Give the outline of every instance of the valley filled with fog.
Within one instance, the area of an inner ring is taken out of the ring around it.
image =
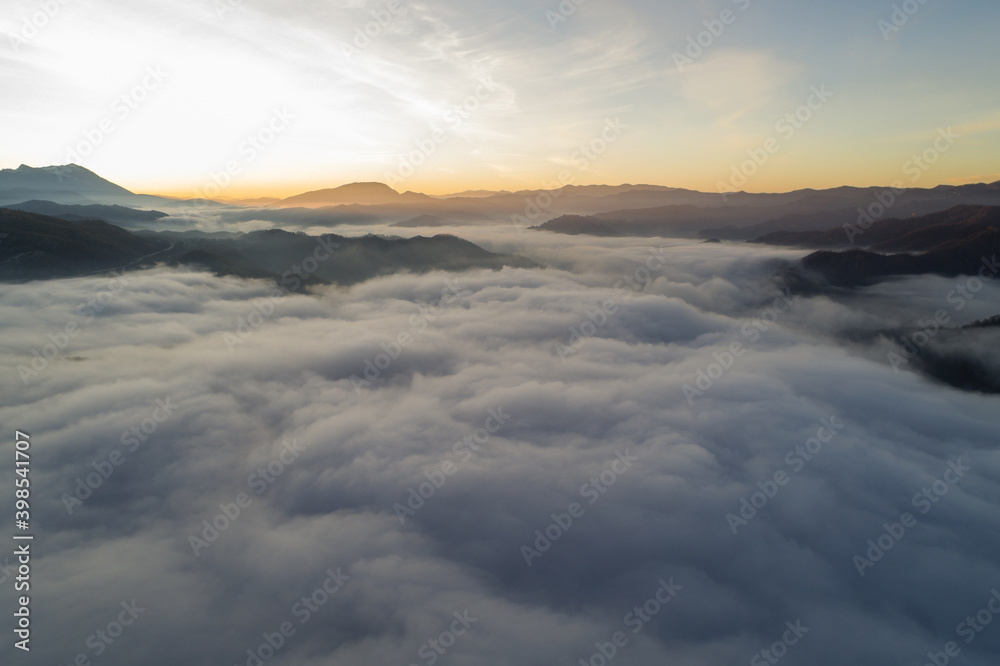
[[[269,280],[214,274],[191,265],[158,265],[119,273],[0,285],[2,401],[0,419],[9,429],[33,427],[35,519],[46,548],[35,556],[40,660],[68,665],[81,653],[97,663],[354,665],[359,664],[704,664],[771,663],[762,651],[803,664],[920,664],[954,640],[967,666],[995,664],[1000,634],[963,623],[988,604],[999,581],[1000,473],[996,396],[951,385],[904,355],[900,335],[917,339],[922,352],[971,356],[994,377],[1000,370],[993,328],[969,329],[957,343],[949,332],[1000,313],[1000,284],[985,279],[971,292],[968,276],[908,275],[853,289],[802,290],[784,277],[809,250],[693,239],[571,236],[498,224],[404,229],[375,224],[333,229],[344,236],[453,234],[491,252],[531,260],[522,267],[394,273],[351,285],[315,284],[294,292]],[[117,640],[106,633],[125,602],[142,609]],[[928,325],[944,310],[947,325]],[[297,228],[318,235],[330,227]]]

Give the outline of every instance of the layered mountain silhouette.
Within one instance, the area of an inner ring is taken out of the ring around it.
[[[102,221],[71,221],[20,211],[0,208],[0,280],[33,280],[66,277],[148,266],[161,262],[173,265],[198,265],[221,275],[274,279],[283,286],[295,289],[322,282],[354,284],[377,276],[401,272],[458,271],[477,268],[534,267],[538,264],[521,256],[495,254],[457,237],[446,235],[405,239],[374,236],[350,238],[329,234],[318,237],[278,230],[262,231],[246,234],[207,234],[199,232],[131,232]],[[301,269],[307,259],[321,257],[312,272]]]
[[[199,215],[210,212],[220,224],[264,219],[285,226],[330,226],[360,224],[399,224],[403,226],[442,226],[451,221],[457,224],[515,224],[571,234],[698,237],[749,241],[773,232],[822,231],[853,222],[887,196],[885,188],[842,187],[825,190],[806,189],[777,194],[740,192],[723,194],[644,184],[600,185],[568,185],[550,190],[496,191],[474,190],[443,196],[398,191],[382,183],[353,183],[300,194],[283,199],[260,197],[223,203],[205,200],[181,200],[131,192],[76,164],[36,168],[25,166],[0,171],[0,204],[71,219],[95,217],[126,226],[157,228],[157,220],[119,210],[73,210],[42,207],[44,201],[67,206],[107,205],[166,212],[173,217],[163,228],[194,228]],[[1000,205],[1000,183],[897,190],[893,195],[892,214],[901,219],[942,211],[958,205]]]
[[[893,217],[860,225],[855,222],[839,228],[803,232],[785,231],[768,233],[751,242],[779,245],[817,248],[858,246],[880,251],[927,251],[942,243],[994,226],[1000,226],[1000,206],[974,206],[962,205],[924,216],[904,218]]]
[[[683,190],[664,192],[629,192],[600,200],[606,205],[627,201],[647,203],[650,198],[670,198],[671,204],[648,208],[632,207],[585,214],[578,210],[537,225],[538,229],[567,234],[583,234],[603,236],[672,236],[748,240],[779,231],[823,231],[837,226],[856,223],[859,217],[886,197],[885,188],[862,188],[842,187],[829,190],[802,190],[780,194],[761,194],[739,193],[724,196]],[[892,213],[898,217],[920,216],[949,209],[957,205],[1000,205],[1000,182],[988,185],[944,186],[928,189],[909,189],[893,196]]]
[[[807,256],[801,261],[804,269],[819,276],[827,284],[835,286],[859,286],[873,283],[890,276],[934,273],[947,276],[974,275],[985,269],[995,276],[995,256],[1000,254],[1000,206],[957,206],[946,211],[916,218],[883,220],[872,223],[867,230],[860,229],[850,234],[842,228],[810,233],[779,233],[766,235],[757,241],[783,245],[826,247],[847,245],[851,237],[858,246],[844,251],[821,250]]]
[[[455,220],[433,215],[421,215],[396,223],[390,226],[403,228],[422,227],[427,227],[446,226],[458,224]]]
[[[16,281],[60,278],[163,265],[203,267],[219,275],[269,279],[286,289],[301,290],[322,283],[352,284],[391,273],[538,266],[521,256],[495,254],[450,234],[406,239],[371,235],[354,239],[334,234],[315,236],[278,229],[248,233],[192,231],[209,218],[216,229],[264,220],[284,228],[387,224],[404,228],[535,222],[538,229],[564,234],[670,236],[733,240],[818,249],[796,264],[778,268],[787,283],[798,291],[839,293],[896,276],[932,273],[949,276],[1000,273],[1000,183],[897,191],[888,219],[875,220],[866,214],[886,191],[878,188],[841,188],[772,194],[718,194],[650,185],[578,186],[515,192],[471,191],[443,198],[398,191],[381,183],[356,183],[279,199],[261,198],[234,202],[186,201],[133,193],[79,166],[33,168],[0,170],[0,174],[0,280]],[[994,343],[1000,315],[962,328],[950,328],[909,358],[910,368],[964,390],[1000,392],[994,369],[967,351]],[[903,348],[919,332],[902,329],[864,332],[870,342],[879,337]]]
[[[102,205],[98,204],[82,205],[73,205],[59,204],[48,201],[31,200],[23,203],[7,205],[7,208],[45,215],[71,221],[90,220],[97,219],[120,225],[131,225],[148,224],[168,216],[167,213],[153,210],[147,211],[116,205]]]

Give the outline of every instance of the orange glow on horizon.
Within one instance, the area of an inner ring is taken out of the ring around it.
[[[384,182],[380,180],[357,180],[342,182],[307,182],[291,184],[232,187],[216,196],[208,196],[204,190],[196,188],[125,187],[139,194],[148,194],[178,199],[208,198],[225,203],[261,199],[272,199],[279,200],[310,192],[336,188],[358,182]],[[410,191],[435,196],[452,195],[467,191],[505,191],[538,190],[545,189],[550,182],[543,179],[534,183],[522,181],[501,183],[457,182],[449,184],[435,183],[422,187],[415,183],[408,186],[399,186],[392,188],[399,192]],[[882,179],[868,180],[858,179],[845,182],[828,178],[818,182],[805,178],[785,182],[781,185],[774,183],[757,183],[757,187],[732,188],[752,193],[780,193],[806,189],[822,190],[846,186],[860,188],[889,186],[894,179],[887,177]],[[592,181],[573,181],[571,185],[646,185],[670,187],[707,192],[718,192],[718,185],[700,180],[696,182],[651,182],[631,179],[606,182]],[[951,186],[999,182],[1000,178],[999,174],[958,177],[954,176],[906,184],[906,187],[929,189],[942,185]]]

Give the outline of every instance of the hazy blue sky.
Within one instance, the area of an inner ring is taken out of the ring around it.
[[[1000,88],[997,84],[999,4],[985,0],[928,1],[890,33],[894,2],[885,1],[587,0],[578,6],[556,0],[401,2],[277,0],[133,0],[11,0],[0,20],[0,70],[4,84],[0,167],[76,162],[134,190],[192,194],[210,182],[211,175],[235,164],[225,195],[284,194],[347,182],[400,176],[396,188],[443,192],[471,187],[538,188],[569,168],[575,183],[644,182],[714,190],[771,137],[777,150],[742,187],[750,191],[889,183],[899,177],[919,186],[1000,179]],[[933,146],[938,130],[950,127],[960,136],[913,183],[904,171],[908,158]],[[703,34],[704,51],[681,69],[675,59],[724,9],[733,12],[718,35]],[[813,86],[833,92],[799,128],[775,123],[809,100]],[[617,118],[623,130],[602,154],[581,161],[573,155]],[[453,111],[464,103],[471,108],[464,119]],[[262,133],[255,147],[246,137]]]

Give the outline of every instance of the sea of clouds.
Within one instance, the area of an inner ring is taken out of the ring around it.
[[[541,666],[795,664],[921,665],[945,658],[970,666],[993,666],[1000,654],[1000,621],[983,623],[1000,582],[1000,413],[996,397],[952,389],[887,360],[896,347],[883,338],[861,343],[851,332],[910,326],[946,308],[958,325],[1000,313],[1000,287],[988,284],[958,312],[945,298],[959,279],[928,277],[893,281],[854,294],[792,295],[773,276],[803,251],[663,239],[600,239],[466,227],[460,234],[495,251],[521,253],[546,265],[541,269],[387,276],[355,286],[276,295],[274,284],[162,267],[118,276],[0,285],[0,417],[11,459],[15,429],[31,433],[34,548],[32,591],[34,635],[30,664],[192,664]],[[0,649],[4,664],[18,657],[9,628]],[[13,559],[4,548],[3,587],[11,585]],[[3,474],[0,496],[13,496],[12,474]],[[5,593],[0,609],[10,619],[14,601]]]

